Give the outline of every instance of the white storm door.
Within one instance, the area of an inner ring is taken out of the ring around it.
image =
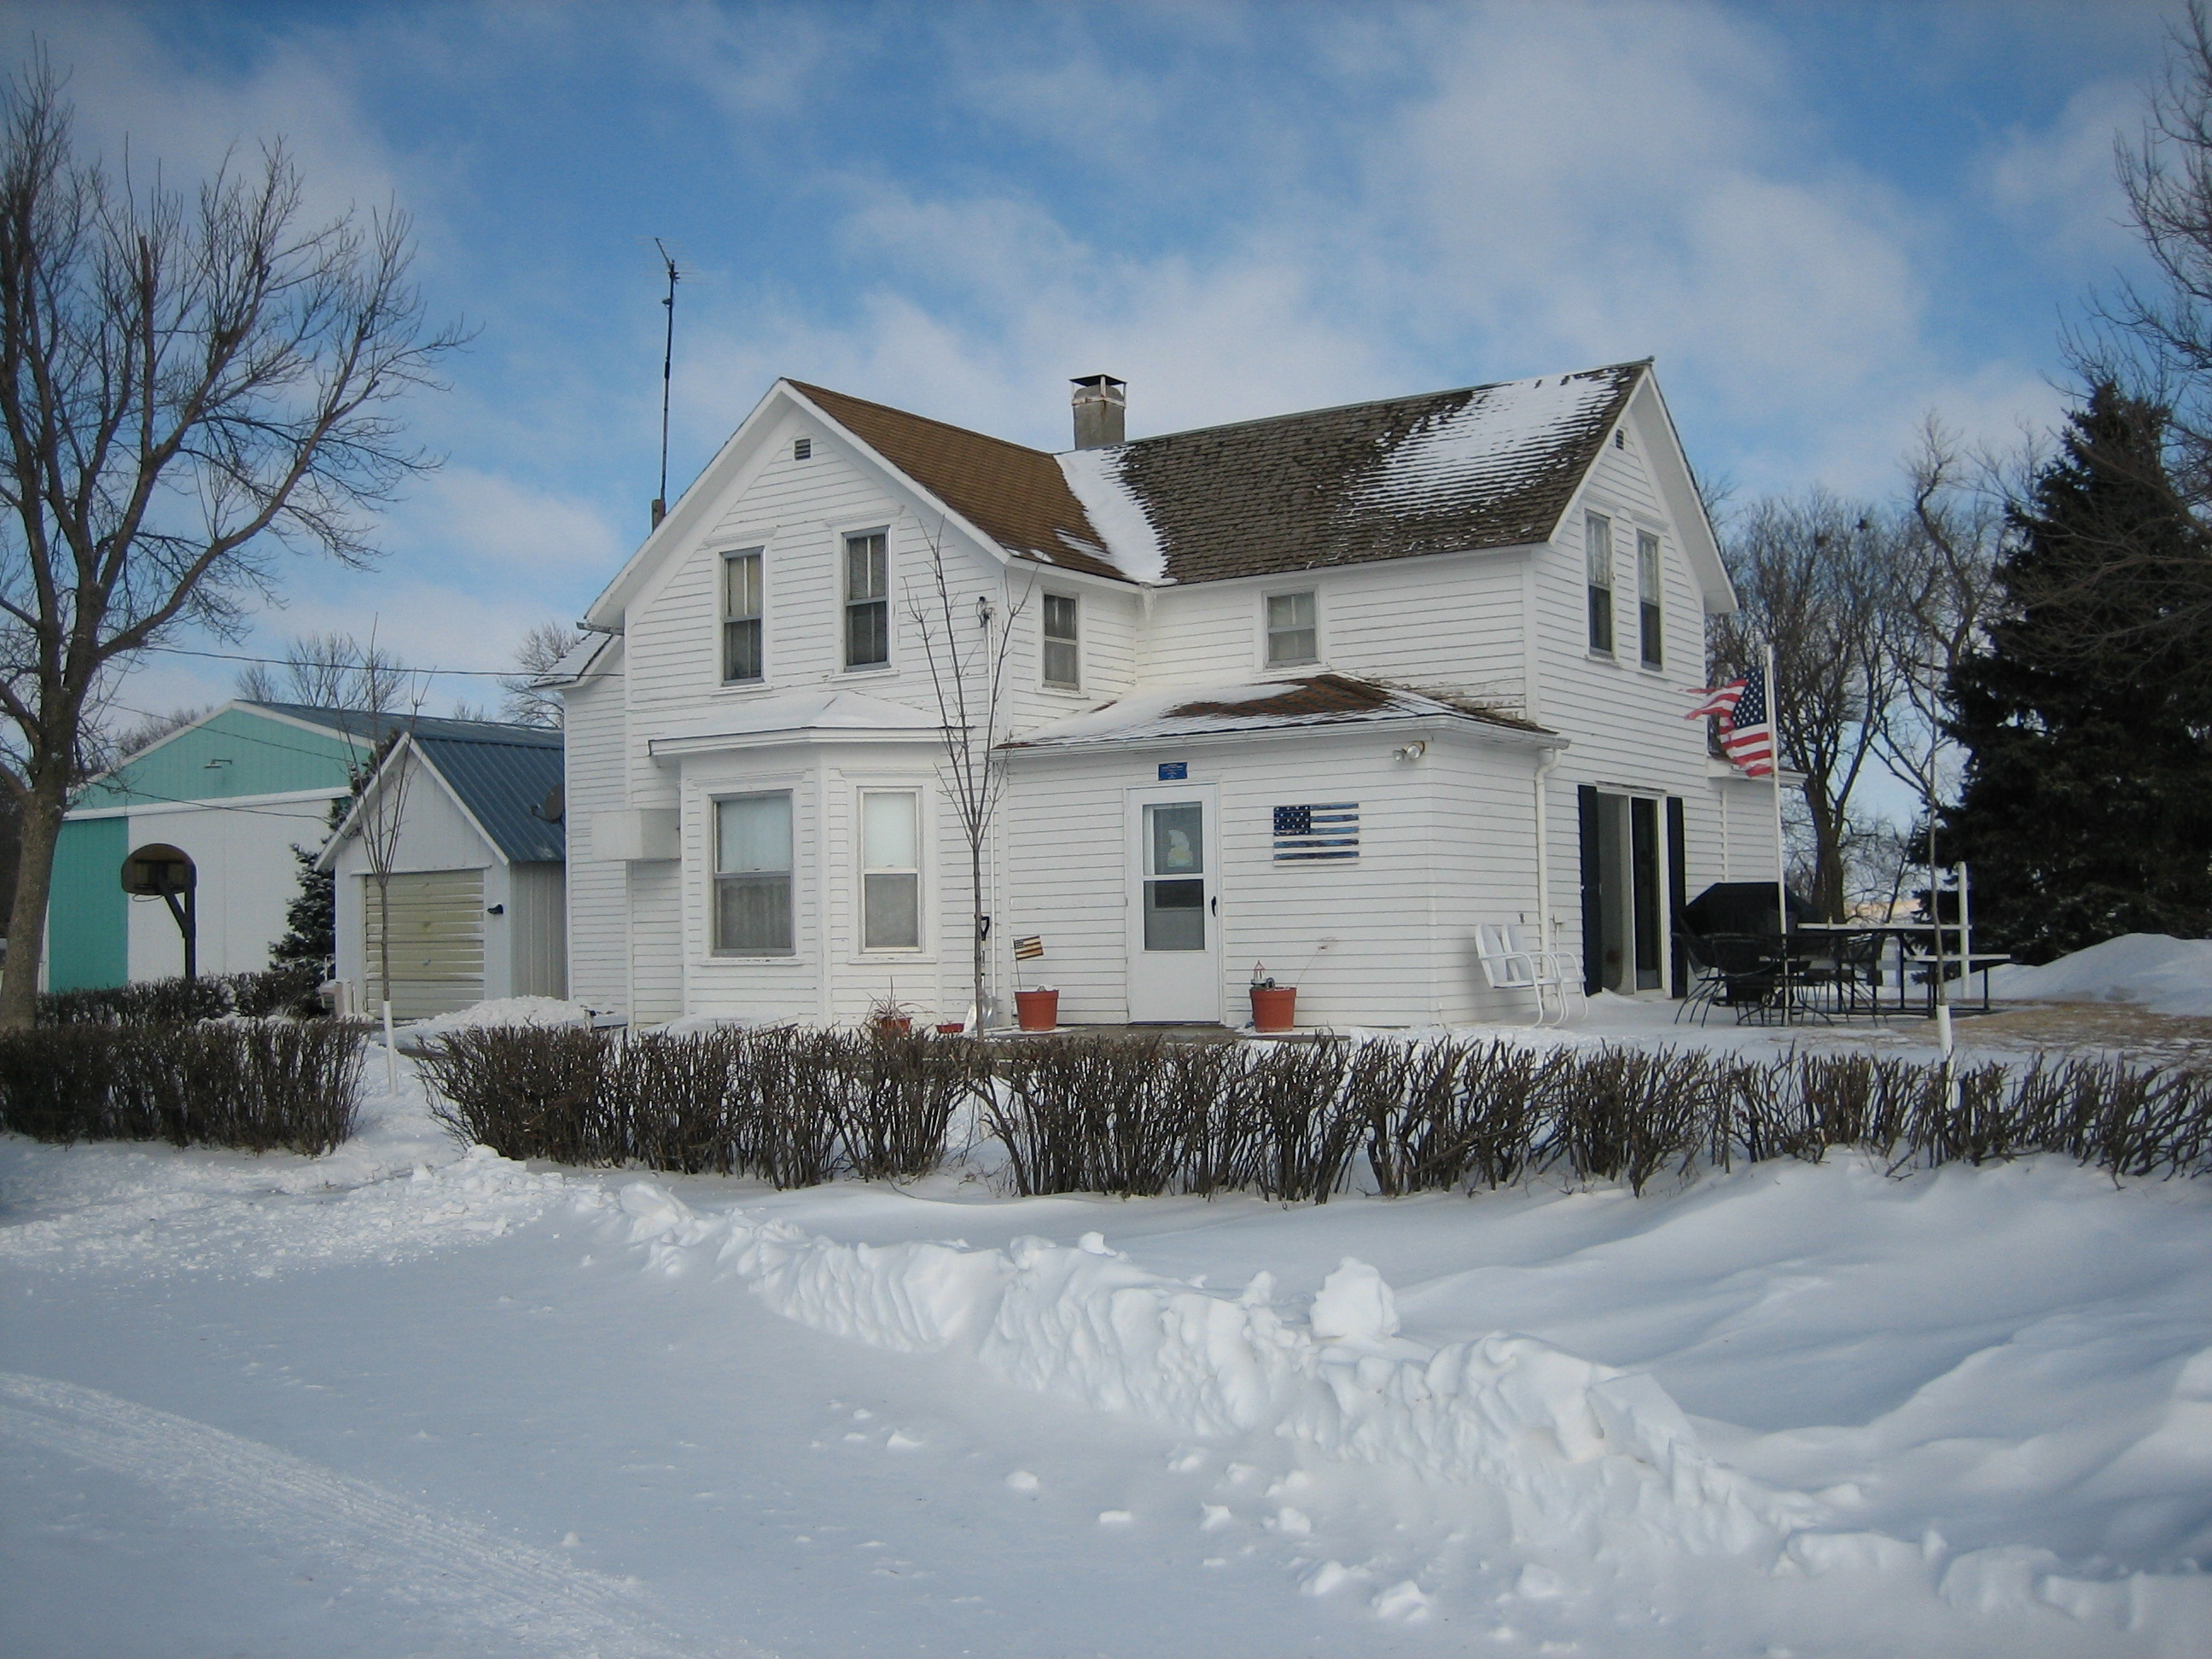
[[[1130,793],[1129,801],[1128,1006],[1132,1023],[1218,1023],[1222,1017],[1222,972],[1218,919],[1218,849],[1214,787],[1180,784]]]

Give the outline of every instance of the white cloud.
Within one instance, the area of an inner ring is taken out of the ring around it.
[[[392,513],[386,540],[436,548],[442,557],[474,573],[495,566],[501,576],[566,580],[579,572],[605,571],[619,562],[624,552],[619,536],[598,509],[585,501],[529,487],[515,479],[450,465],[428,478],[410,499]]]
[[[2120,82],[2103,81],[2081,88],[2071,96],[2056,120],[2043,129],[2014,126],[1984,159],[1981,182],[1991,204],[2033,236],[2043,251],[2057,250],[2092,259],[2111,258],[2134,246],[2135,236],[2115,169],[2115,139],[2138,139],[2143,114],[2142,89]]]

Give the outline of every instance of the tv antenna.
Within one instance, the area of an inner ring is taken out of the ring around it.
[[[656,529],[665,515],[675,295],[680,275],[677,264],[660,238],[653,238],[665,270],[666,293],[661,302],[667,312],[665,341],[663,401],[660,437],[659,489],[652,504],[652,524]]]

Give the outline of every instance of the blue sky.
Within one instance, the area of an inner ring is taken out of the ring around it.
[[[2058,331],[2089,288],[2136,263],[2110,165],[2114,132],[2135,128],[2171,8],[2124,4],[46,4],[15,0],[0,26],[18,58],[35,34],[68,70],[86,142],[198,173],[234,140],[283,135],[325,208],[396,198],[416,216],[431,306],[481,331],[411,419],[447,465],[387,517],[376,574],[295,561],[248,651],[333,626],[378,635],[414,663],[495,668],[532,622],[575,617],[641,535],[656,483],[661,319],[656,234],[684,264],[671,475],[678,491],[780,373],[1054,448],[1067,442],[1066,377],[1103,369],[1130,381],[1132,434],[1653,356],[1694,462],[1749,494],[1814,484],[1879,494],[1925,415],[1994,441],[2057,414]],[[157,709],[228,696],[228,665],[166,655],[131,677],[120,703]],[[445,680],[439,696],[489,696],[482,682]]]

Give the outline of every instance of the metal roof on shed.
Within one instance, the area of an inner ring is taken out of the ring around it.
[[[413,744],[452,789],[507,859],[513,862],[558,861],[566,858],[564,823],[542,816],[550,796],[564,784],[563,751],[559,732],[544,732],[542,740],[436,734],[417,729]],[[512,732],[535,732],[538,728],[508,727]],[[437,722],[449,726],[476,723]]]

